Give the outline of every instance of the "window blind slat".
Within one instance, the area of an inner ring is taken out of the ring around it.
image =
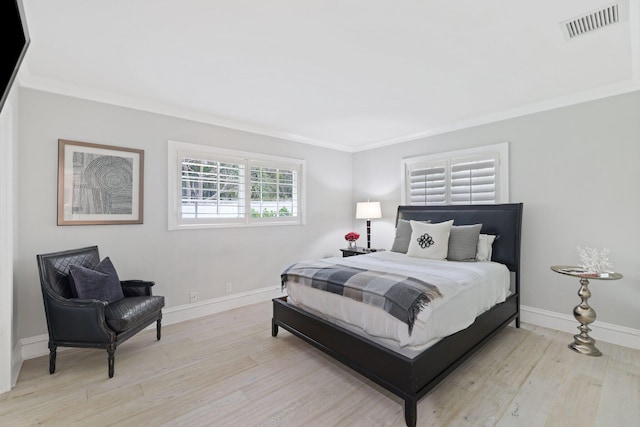
[[[424,205],[425,203],[430,205],[433,204],[446,204],[446,201],[444,195],[440,196],[442,197],[429,197],[425,199],[424,197],[411,198],[410,200],[410,204],[413,205]]]
[[[496,168],[495,167],[495,162],[492,158],[491,160],[480,161],[466,162],[455,163],[453,160],[451,167],[452,172],[456,172],[464,170],[492,169]]]
[[[465,183],[460,182],[451,186],[450,191],[455,192],[467,191],[472,192],[481,191],[479,192],[485,191],[485,189],[489,188],[493,191],[495,187],[494,183],[478,184],[473,183],[469,182]]]
[[[488,177],[468,178],[463,178],[452,180],[452,187],[458,186],[469,185],[495,185],[495,178],[492,176],[486,176]]]
[[[444,190],[446,186],[444,181],[430,182],[420,181],[422,182],[416,182],[411,184],[411,189],[421,189],[428,188],[432,189],[436,188],[440,188]]]
[[[452,194],[451,197],[453,201],[468,200],[479,200],[488,201],[492,200],[495,196],[495,192],[471,193],[460,193]]]
[[[495,178],[495,170],[484,170],[480,171],[470,171],[451,173],[451,180],[454,181],[460,179],[470,179]]]

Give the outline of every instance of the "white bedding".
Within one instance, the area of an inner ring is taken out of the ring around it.
[[[506,299],[510,285],[510,273],[504,265],[493,262],[460,262],[435,260],[409,257],[405,254],[384,251],[364,255],[331,259],[335,263],[377,271],[386,271],[409,275],[437,286],[445,297],[431,301],[428,307],[421,311],[416,321],[411,335],[409,335],[407,324],[397,319],[381,309],[352,299],[292,282],[287,282],[288,301],[292,304],[321,315],[326,319],[347,327],[352,330],[362,330],[372,337],[382,338],[379,342],[389,347],[389,342],[395,343],[402,349],[422,351],[440,339],[470,326],[478,315]]]

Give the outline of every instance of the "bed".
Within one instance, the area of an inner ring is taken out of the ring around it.
[[[277,337],[279,326],[299,337],[403,399],[406,425],[410,427],[415,427],[417,420],[417,402],[442,380],[503,328],[515,321],[515,327],[520,327],[520,241],[523,204],[498,204],[494,205],[425,206],[398,206],[396,223],[400,220],[430,221],[437,224],[452,219],[455,225],[482,224],[481,233],[499,236],[493,244],[491,261],[505,265],[512,277],[510,291],[504,300],[479,315],[471,325],[437,341],[419,353],[408,355],[391,348],[376,338],[343,325],[337,324],[316,313],[311,312],[287,302],[287,297],[275,298],[273,302],[272,336]]]

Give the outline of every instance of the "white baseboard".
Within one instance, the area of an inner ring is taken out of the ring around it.
[[[572,315],[558,313],[527,306],[521,306],[521,320],[524,322],[569,333],[574,335],[580,332],[577,329],[579,324]],[[635,349],[640,349],[640,330],[603,322],[597,320],[590,326],[593,331],[588,334],[597,341],[602,341]]]
[[[18,344],[20,347],[20,353],[22,360],[26,360],[48,354],[49,353],[48,344],[48,334],[43,334],[41,335],[24,338],[19,340]]]
[[[13,349],[12,359],[11,374],[11,388],[13,388],[16,384],[21,370],[22,364],[24,360],[21,354],[21,346],[19,341]]]
[[[240,307],[269,300],[283,295],[280,285],[226,296],[197,302],[169,308],[163,310],[163,317],[162,324],[168,325],[194,319],[205,316]]]
[[[194,319],[228,310],[269,300],[283,295],[280,286],[275,286],[226,296],[163,309],[162,325],[168,325]],[[48,334],[36,336],[20,339],[14,351],[12,370],[16,371],[13,378],[17,379],[23,361],[29,359],[49,354],[48,343]],[[155,323],[151,325],[146,329],[155,328]],[[60,347],[57,351],[64,351],[65,347]]]
[[[272,299],[283,295],[279,286],[275,286],[226,296],[168,308],[163,311],[163,325],[173,324]],[[574,334],[577,333],[577,322],[572,316],[531,307],[521,306],[521,321],[528,323]],[[592,325],[593,331],[589,334],[595,339],[635,349],[640,349],[640,330],[625,327],[598,321]],[[14,350],[12,369],[12,380],[14,384],[18,377],[23,361],[48,354],[48,334],[20,339]],[[155,328],[155,324],[148,327]],[[63,351],[64,347],[58,350]]]
[[[25,360],[41,356],[49,353],[48,346],[48,334],[43,334],[37,336],[20,339],[13,350],[12,363],[12,387],[16,385],[21,369],[22,365]]]

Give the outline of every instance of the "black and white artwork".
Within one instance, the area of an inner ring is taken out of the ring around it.
[[[142,223],[142,176],[144,151],[140,150],[63,140],[59,141],[58,225],[103,224],[125,224]]]

